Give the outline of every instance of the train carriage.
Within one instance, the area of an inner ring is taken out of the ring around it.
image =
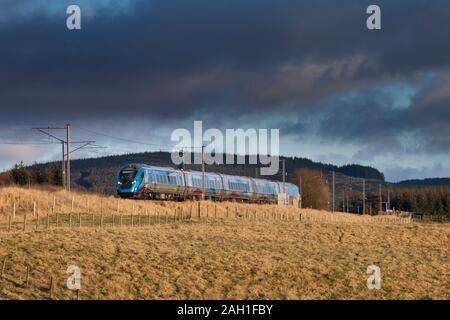
[[[223,182],[223,194],[225,198],[235,200],[249,201],[253,200],[254,196],[254,188],[252,178],[221,174]]]
[[[201,198],[203,191],[203,177],[202,172],[194,171],[183,171],[185,179],[186,189],[185,194],[187,198],[193,199],[197,199]],[[222,199],[223,182],[221,176],[218,174],[210,172],[205,172],[205,198],[210,199],[218,200]]]
[[[172,168],[162,167],[157,167],[154,166],[150,167],[144,167],[145,175],[143,189],[143,193],[149,194],[152,198],[161,199],[173,199],[175,200],[182,199],[185,194],[185,184],[184,175],[178,170]]]
[[[254,196],[253,200],[260,203],[277,203],[278,195],[279,191],[278,190],[278,186],[276,182],[271,181],[263,179],[253,179],[255,188]]]

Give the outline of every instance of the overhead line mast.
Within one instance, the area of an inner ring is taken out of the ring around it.
[[[52,138],[60,142],[62,146],[62,184],[64,189],[69,192],[71,191],[71,175],[70,156],[72,153],[88,146],[95,143],[95,141],[70,141],[70,124],[66,124],[66,127],[55,127],[37,128],[33,128],[33,130],[36,130],[46,135],[50,138]],[[66,140],[60,138],[51,133],[50,134],[50,130],[66,130]],[[81,144],[83,145],[71,151],[70,146],[73,144]]]

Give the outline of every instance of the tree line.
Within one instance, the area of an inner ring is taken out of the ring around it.
[[[416,212],[427,214],[445,215],[450,214],[450,186],[437,186],[429,187],[396,187],[392,188],[390,198],[391,208],[395,208],[397,210]]]
[[[15,165],[10,171],[4,172],[0,174],[0,186],[14,185],[18,185],[22,186],[27,185],[47,185],[60,186],[62,183],[62,175],[61,168],[59,168],[54,164],[49,164],[43,168],[36,163],[29,167],[24,166],[23,162]]]
[[[389,191],[389,208],[395,210],[437,215],[450,215],[450,186],[431,186],[425,187],[419,186],[411,187],[407,187],[392,185],[388,185]],[[305,208],[310,208],[322,210],[332,210],[332,185],[327,182],[325,175],[321,170],[300,169],[296,171],[292,182],[298,185],[301,177],[301,181],[302,206]],[[346,211],[356,213],[363,213],[363,207],[362,192],[353,190],[354,191],[345,193],[345,197],[341,197],[342,191],[336,188],[336,192],[335,211]],[[369,213],[376,214],[380,209],[380,197],[378,191],[373,191],[366,194],[365,213]],[[387,187],[383,185],[381,197],[382,195],[381,211],[386,211],[386,204],[388,200]]]

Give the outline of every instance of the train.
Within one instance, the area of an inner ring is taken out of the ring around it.
[[[117,175],[117,195],[124,198],[163,200],[198,200],[203,198],[215,201],[230,201],[275,204],[283,204],[298,207],[301,199],[298,187],[291,183],[274,181],[263,179],[209,172],[204,172],[204,192],[203,188],[203,173],[198,171],[177,169],[170,167],[153,166],[142,164],[130,164],[120,169]]]

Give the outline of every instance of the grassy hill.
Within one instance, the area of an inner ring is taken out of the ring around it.
[[[0,279],[0,299],[48,299],[50,275],[54,282],[53,299],[76,299],[76,293],[66,288],[68,265],[75,265],[82,269],[80,299],[448,299],[448,257],[450,253],[450,223],[396,223],[396,217],[372,217],[270,206],[204,202],[211,210],[207,218],[205,208],[200,216],[175,222],[120,226],[89,227],[88,223],[70,228],[67,223],[63,226],[46,229],[44,224],[35,229],[31,217],[30,202],[38,201],[41,215],[52,208],[53,196],[57,199],[57,212],[70,210],[71,195],[60,191],[49,192],[43,189],[2,188],[0,203],[10,209],[12,201],[20,201],[23,205],[18,214],[21,222],[23,214],[28,213],[30,225],[25,232],[19,229],[7,232],[4,228],[6,208],[0,218],[0,261],[6,261],[4,277]],[[115,210],[117,199],[75,192],[75,213],[88,218],[87,209],[99,220],[100,201],[104,201],[103,213],[110,216]],[[130,213],[133,205],[139,206],[139,210],[152,209],[173,214],[176,207],[183,206],[190,207],[193,203],[156,202],[123,200],[120,213]],[[381,290],[369,290],[366,285],[368,265],[378,265],[381,270]],[[225,206],[236,208],[239,216],[225,215]],[[219,214],[215,218],[212,208],[219,205]],[[27,265],[29,269],[29,283],[25,286]],[[278,210],[285,215],[274,216],[274,210]],[[97,204],[88,209],[87,202]],[[252,214],[246,217],[248,209]]]

